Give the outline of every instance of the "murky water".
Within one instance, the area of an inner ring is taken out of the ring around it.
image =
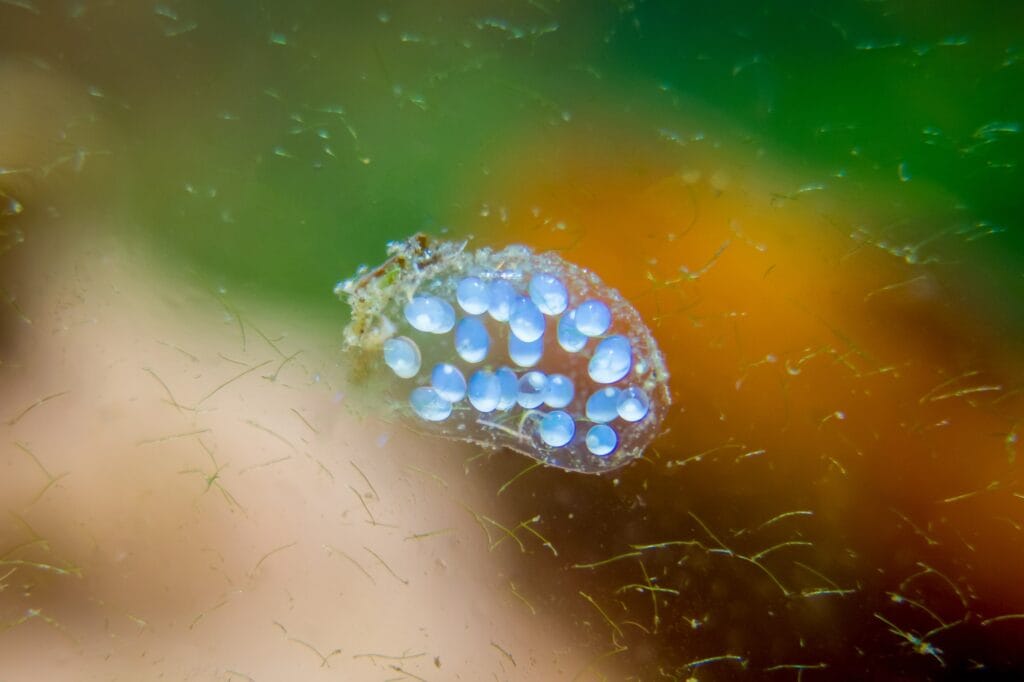
[[[1020,671],[1024,620],[1024,490],[1020,482],[1024,222],[1019,195],[1024,115],[1024,15],[1014,4],[936,9],[915,2],[769,3],[444,3],[238,3],[0,0],[0,376],[0,667],[10,679],[633,679],[637,680],[1001,678]],[[353,373],[341,346],[348,309],[332,293],[337,282],[384,258],[384,243],[420,232],[496,248],[519,242],[591,270],[639,310],[667,360],[673,402],[661,435],[641,460],[601,477],[561,471],[508,451],[492,452],[407,431]]]

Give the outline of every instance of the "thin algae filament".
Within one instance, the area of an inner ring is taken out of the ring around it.
[[[388,261],[339,284],[336,292],[347,300],[353,313],[344,333],[345,347],[352,355],[357,377],[383,391],[388,404],[415,429],[488,447],[513,449],[552,466],[587,473],[610,471],[638,458],[657,433],[670,402],[665,363],[653,337],[635,309],[594,274],[551,253],[536,254],[524,246],[467,251],[465,242],[443,242],[420,235],[388,245]]]

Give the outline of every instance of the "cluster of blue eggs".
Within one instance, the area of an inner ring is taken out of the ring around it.
[[[629,339],[621,334],[606,335],[612,326],[612,313],[604,302],[592,298],[569,310],[569,291],[558,277],[542,272],[531,277],[525,295],[497,272],[495,278],[461,277],[455,288],[455,301],[464,314],[460,319],[454,305],[436,295],[416,295],[403,308],[404,318],[413,329],[426,334],[443,335],[454,330],[454,352],[468,365],[483,363],[494,350],[485,315],[507,327],[507,356],[516,368],[478,369],[467,376],[454,364],[439,361],[430,370],[430,384],[413,389],[408,402],[420,418],[434,423],[447,420],[464,398],[478,413],[506,412],[520,407],[531,417],[539,420],[536,431],[547,447],[558,448],[572,444],[579,419],[591,423],[583,440],[589,452],[602,457],[613,453],[620,442],[612,421],[637,422],[649,414],[650,400],[640,388],[609,386],[626,378],[633,364],[633,350]],[[601,386],[586,399],[584,414],[575,418],[565,410],[572,402],[577,390],[569,376],[530,369],[539,363],[544,353],[544,336],[548,317],[556,318],[557,343],[567,354],[580,354],[592,339],[598,339],[587,363],[587,376]],[[399,378],[410,379],[420,374],[423,362],[417,342],[405,335],[389,338],[383,345],[384,361]]]
[[[443,241],[418,233],[403,241],[388,244],[388,259],[377,267],[362,266],[354,277],[338,283],[335,291],[347,300],[352,315],[343,333],[356,384],[376,376],[380,364],[387,364],[391,379],[374,383],[414,430],[492,448],[506,447],[551,466],[582,473],[606,473],[640,457],[658,433],[671,402],[665,360],[638,310],[594,273],[565,260],[559,253],[536,253],[522,245],[469,250],[467,241]]]

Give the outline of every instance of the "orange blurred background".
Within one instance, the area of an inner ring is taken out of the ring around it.
[[[647,460],[622,472],[625,487],[643,491],[644,513],[596,523],[601,530],[576,543],[585,554],[588,542],[612,556],[644,544],[703,534],[693,521],[721,530],[705,543],[735,550],[760,530],[774,531],[804,515],[814,524],[775,539],[788,544],[755,557],[789,595],[833,596],[844,605],[828,612],[839,650],[881,642],[881,648],[908,646],[931,664],[980,638],[993,647],[1020,639],[1022,619],[1024,599],[1017,568],[1024,564],[1024,543],[1020,543],[1024,494],[1016,474],[1017,432],[1023,410],[1020,349],[958,292],[956,267],[916,264],[855,233],[856,218],[889,203],[868,187],[842,193],[796,190],[777,159],[763,163],[696,144],[681,158],[606,130],[601,133],[516,140],[512,163],[490,175],[483,209],[467,207],[464,220],[488,243],[523,242],[591,269],[636,305],[651,326],[669,363],[673,401],[665,433],[648,453]],[[822,615],[790,608],[786,627],[800,633]],[[663,636],[659,655],[666,664],[693,642]],[[757,626],[741,638],[718,638],[722,645],[746,642],[757,658]],[[672,584],[680,570],[663,568],[662,585]],[[663,618],[670,622],[673,612],[678,600],[665,599]],[[778,593],[761,592],[770,613]],[[918,210],[927,215],[929,197],[920,196]],[[624,569],[608,576],[609,586],[629,572]],[[712,566],[705,575],[710,586],[718,579]]]

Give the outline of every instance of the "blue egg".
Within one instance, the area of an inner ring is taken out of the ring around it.
[[[560,315],[568,306],[568,293],[564,284],[555,276],[548,274],[537,274],[531,280],[529,287],[529,292],[531,300],[543,314],[551,316]]]
[[[617,403],[617,413],[623,419],[630,422],[636,422],[641,420],[648,414],[650,405],[649,400],[645,393],[639,389],[632,386],[621,391]]]
[[[591,299],[580,304],[575,311],[575,322],[577,330],[588,337],[594,337],[602,335],[608,330],[611,324],[611,313],[607,305],[600,301]]]
[[[441,334],[446,333],[454,327],[455,321],[455,312],[452,306],[446,301],[435,296],[417,296],[404,305],[404,314],[409,324],[419,331],[429,333]]]
[[[600,423],[612,421],[618,416],[617,406],[620,390],[612,387],[605,387],[593,393],[587,401],[585,408],[586,417],[592,421]]]
[[[510,359],[517,365],[521,367],[531,367],[537,364],[541,359],[543,354],[544,342],[543,337],[532,342],[525,342],[521,340],[513,334],[509,334],[508,351]]]
[[[474,373],[469,380],[467,393],[469,401],[474,408],[483,413],[488,413],[496,410],[501,398],[501,384],[498,377],[491,371],[481,370]]]
[[[588,338],[577,329],[575,322],[575,311],[571,311],[560,317],[557,328],[557,339],[560,346],[568,352],[573,353],[580,351],[587,345]]]
[[[412,378],[419,372],[421,365],[421,356],[418,346],[409,338],[403,336],[387,339],[383,345],[383,353],[385,364],[392,369],[399,378]]]
[[[554,408],[563,408],[569,405],[572,401],[574,394],[574,387],[572,381],[564,375],[558,374],[553,374],[548,376],[547,386],[544,398],[544,403],[548,406]]]
[[[462,309],[469,314],[477,315],[487,311],[490,304],[490,292],[488,284],[479,278],[470,276],[463,279],[458,283],[456,290],[456,299]]]
[[[539,425],[539,434],[546,445],[553,447],[561,447],[566,445],[572,440],[575,433],[575,423],[572,417],[564,411],[556,410],[544,416]]]
[[[606,384],[618,381],[628,373],[632,363],[632,350],[630,342],[625,336],[615,335],[602,340],[595,349],[588,366],[588,373],[595,382]]]
[[[495,280],[490,286],[488,313],[494,319],[500,322],[504,322],[508,321],[512,306],[519,295],[514,286],[509,282],[505,280]]]
[[[471,363],[478,363],[485,359],[489,350],[490,337],[484,324],[478,317],[468,317],[461,320],[455,330],[455,347],[458,354],[465,361]]]
[[[435,389],[428,387],[417,387],[410,393],[410,403],[414,411],[424,420],[436,422],[446,420],[452,411],[452,404],[440,396]]]
[[[517,401],[520,406],[529,409],[533,409],[541,405],[544,401],[548,380],[544,373],[537,371],[531,371],[524,374],[519,380],[518,384]]]
[[[506,367],[502,367],[495,372],[499,381],[500,389],[500,396],[497,408],[499,410],[507,410],[513,407],[517,403],[518,391],[518,378],[514,371]]]
[[[431,376],[431,385],[442,398],[452,403],[460,401],[466,395],[467,383],[462,373],[456,366],[446,363],[439,363],[433,368]]]
[[[544,317],[540,310],[528,297],[518,297],[512,305],[509,315],[509,324],[512,331],[519,339],[525,342],[532,342],[540,339],[543,335],[545,327]]]
[[[605,424],[596,424],[588,430],[585,440],[586,446],[591,453],[598,456],[605,456],[613,452],[617,446],[618,442],[618,436],[613,428]]]

